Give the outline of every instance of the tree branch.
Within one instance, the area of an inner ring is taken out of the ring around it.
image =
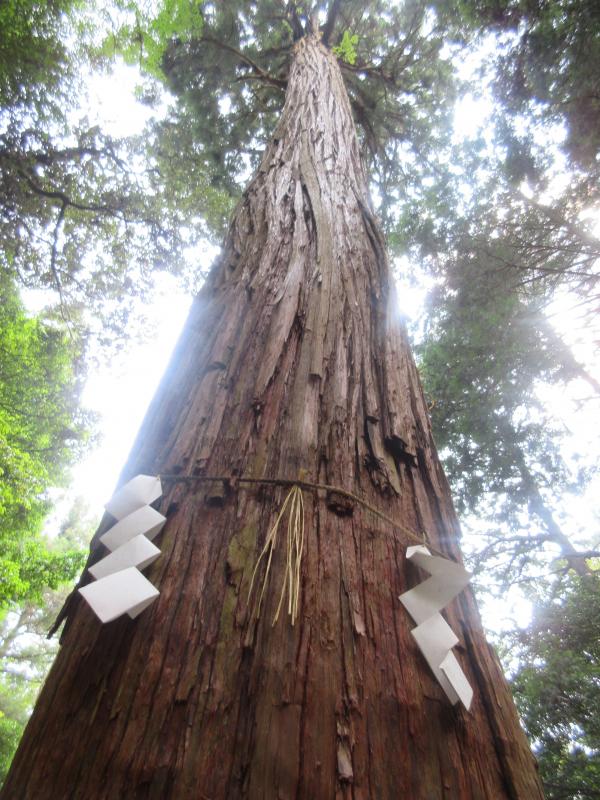
[[[26,181],[28,185],[35,194],[51,199],[58,200],[61,206],[71,207],[81,211],[94,212],[101,212],[113,216],[117,216],[117,209],[107,205],[91,204],[83,204],[74,200],[60,190],[46,190],[34,181],[32,177],[20,169],[18,174]]]
[[[275,86],[285,91],[287,85],[287,81],[273,76],[262,68],[248,56],[244,53],[236,48],[214,37],[208,36],[203,36],[202,41],[210,43],[237,56],[243,62],[253,70],[256,78],[259,78],[265,82]]]
[[[67,203],[63,201],[54,227],[50,263],[50,267],[59,296],[60,306],[60,314],[67,327],[68,334],[72,339],[71,324],[71,320],[67,310],[64,298],[62,286],[57,268],[58,248],[58,243],[60,232],[64,219],[67,207]]]
[[[303,38],[307,34],[299,17],[295,2],[291,0],[288,3],[287,10],[289,19],[292,29],[294,42]]]
[[[341,4],[341,0],[333,0],[330,6],[327,18],[322,30],[322,42],[325,46],[329,46],[329,41],[333,32],[338,14],[339,14]]]
[[[584,230],[575,223],[565,218],[562,214],[551,207],[524,195],[520,194],[519,199],[523,200],[525,204],[542,212],[556,226],[565,230],[588,247],[592,248],[593,252],[598,256],[600,249],[600,240],[596,236]]]

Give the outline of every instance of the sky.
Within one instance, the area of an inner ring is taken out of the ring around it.
[[[148,335],[142,343],[135,335],[123,352],[109,363],[90,373],[83,395],[83,404],[99,415],[100,442],[73,470],[73,480],[69,490],[56,493],[56,510],[49,520],[48,533],[53,533],[77,496],[87,501],[92,516],[100,517],[103,505],[110,497],[148,406],[167,364],[186,317],[192,299],[177,287],[176,279],[164,273],[157,275],[152,302],[144,307],[144,314],[148,320]],[[136,101],[137,70],[123,65],[115,75],[96,76],[89,80],[89,105],[104,128],[117,137],[140,133],[149,116],[157,112]],[[586,394],[586,386],[573,386],[568,396],[562,390],[543,387],[544,399],[570,430],[569,445],[573,450],[589,451],[593,444],[590,432],[594,427],[598,404],[577,408],[578,398]],[[473,135],[474,129],[485,124],[494,110],[489,100],[469,93],[457,106],[455,120],[457,136]],[[595,369],[590,341],[569,309],[569,301],[565,300],[555,308],[555,316],[562,333],[569,337],[577,355],[591,370]],[[422,313],[427,287],[400,280],[398,296],[401,310],[409,324],[415,324]],[[520,626],[529,622],[529,606],[517,603],[507,608],[489,607],[488,618],[504,616],[510,628],[515,615]],[[590,519],[585,501],[573,512],[574,525],[584,528],[597,521]],[[207,269],[217,250],[210,247],[195,254],[199,267]],[[33,312],[40,299],[31,294],[24,298]],[[597,482],[590,491],[599,491]]]

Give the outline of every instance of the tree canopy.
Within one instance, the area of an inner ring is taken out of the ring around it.
[[[362,144],[363,154],[384,216],[398,202],[418,195],[424,179],[433,169],[444,144],[454,88],[450,58],[442,30],[424,2],[398,3],[379,1],[367,4],[352,1],[320,5],[322,36],[338,54]],[[310,14],[298,4],[276,2],[235,2],[224,4],[203,4],[204,24],[199,33],[171,39],[161,61],[168,88],[179,100],[171,121],[178,127],[189,131],[191,143],[202,152],[212,184],[235,196],[242,181],[256,165],[276,122],[283,103],[290,49],[296,39],[312,24]]]
[[[494,258],[461,252],[443,288],[432,294],[427,332],[419,348],[421,373],[429,395],[435,433],[460,512],[468,514],[481,513],[492,525],[480,546],[479,556],[488,571],[496,564],[507,580],[523,577],[523,570],[536,560],[539,575],[545,560],[562,554],[573,567],[584,568],[574,554],[578,551],[558,523],[556,507],[584,489],[592,468],[566,462],[560,450],[564,432],[534,392],[541,383],[566,383],[576,378],[590,378],[543,315],[543,297],[517,293],[499,275]],[[490,238],[487,251],[501,258],[504,240]]]
[[[58,649],[58,642],[54,639],[48,639],[47,634],[70,588],[66,581],[73,577],[73,571],[81,568],[84,553],[92,533],[95,521],[84,503],[80,499],[74,503],[60,527],[57,537],[51,544],[53,557],[66,556],[59,588],[47,588],[42,581],[37,581],[38,590],[35,594],[31,592],[17,601],[13,598],[9,608],[0,608],[0,785],[5,776],[42,683]]]
[[[114,136],[96,123],[86,95],[85,76],[115,63],[97,42],[99,32],[108,30],[101,5],[63,3],[7,2],[0,11],[4,35],[0,57],[0,246],[0,268],[22,287],[50,290],[55,296],[61,316],[73,335],[84,339],[92,331],[95,344],[113,347],[122,341],[135,299],[147,297],[156,271],[165,270],[181,275],[185,272],[184,250],[193,246],[205,229],[198,215],[217,200],[209,198],[192,209],[186,199],[190,192],[172,161],[173,145],[156,148],[154,135]]]
[[[44,519],[51,505],[47,489],[65,484],[69,477],[68,467],[79,458],[87,442],[90,420],[78,405],[81,382],[75,365],[79,355],[65,332],[49,320],[27,316],[12,283],[5,275],[0,282],[0,568],[1,575],[0,610],[12,602],[38,598],[45,587],[54,588],[75,575],[81,564],[80,553],[68,550],[62,553],[50,547],[41,536]]]
[[[540,589],[536,601],[534,618],[528,629],[513,636],[510,657],[518,665],[512,683],[526,729],[530,737],[544,777],[546,793],[549,800],[564,798],[597,798],[600,775],[600,731],[597,712],[600,675],[599,587],[598,582],[566,575],[558,584]]]

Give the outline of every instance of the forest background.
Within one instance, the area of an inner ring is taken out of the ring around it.
[[[335,48],[347,83],[377,210],[385,229],[404,313],[408,317],[437,441],[463,523],[463,546],[484,611],[484,622],[502,657],[550,798],[600,798],[600,621],[597,447],[593,428],[600,387],[594,374],[600,246],[600,10],[595,2],[459,0],[455,2],[353,2],[336,2]],[[285,29],[312,4],[266,0],[217,3],[177,0],[95,2],[8,0],[0,8],[0,631],[0,775],[4,775],[56,647],[44,637],[82,564],[98,511],[68,489],[77,465],[97,448],[102,421],[82,398],[105,393],[118,397],[128,425],[149,396],[131,413],[122,373],[142,358],[140,341],[149,341],[147,364],[157,361],[156,321],[176,299],[174,318],[182,323],[187,299],[201,285],[241,189],[253,170],[280,109]],[[116,125],[97,111],[97,87],[132,83],[130,106]],[[119,464],[104,467],[109,492]],[[216,48],[211,31],[232,45]]]

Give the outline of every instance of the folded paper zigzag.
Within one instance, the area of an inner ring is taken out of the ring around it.
[[[103,623],[109,622],[126,613],[133,619],[155,600],[160,593],[139,571],[151,563],[160,555],[160,550],[150,541],[160,532],[167,519],[149,505],[163,493],[159,477],[138,475],[116,492],[104,508],[118,521],[99,539],[111,552],[105,557],[91,566],[88,571],[96,580],[92,583],[82,587],[78,590],[94,612]]]
[[[460,700],[469,711],[473,695],[473,691],[452,650],[459,640],[439,612],[469,583],[470,575],[461,565],[439,556],[433,556],[425,546],[412,546],[407,548],[407,558],[426,571],[430,573],[431,577],[412,589],[402,594],[399,598],[418,626],[411,632],[434,674],[450,701],[454,704]]]

